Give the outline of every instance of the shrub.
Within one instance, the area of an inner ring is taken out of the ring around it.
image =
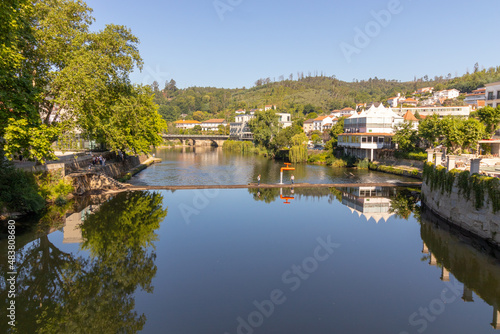
[[[10,163],[0,162],[0,210],[5,209],[9,211],[16,211],[26,213],[37,212],[43,209],[45,205],[45,202],[43,198],[37,191],[37,185],[34,176],[30,173],[15,169]]]

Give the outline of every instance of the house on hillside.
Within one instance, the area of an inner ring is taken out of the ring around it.
[[[200,127],[202,123],[198,121],[192,120],[179,120],[175,122],[174,123],[176,128],[181,129],[191,129],[195,127],[196,125],[200,125]]]
[[[247,114],[242,115],[235,116],[235,122],[230,122],[230,138],[234,140],[253,140],[253,134],[250,129],[248,125],[249,121],[256,117],[252,114],[253,115]]]
[[[485,85],[485,89],[486,103],[487,105],[495,108],[496,107],[500,105],[500,82],[494,82]]]
[[[425,88],[421,88],[417,90],[413,93],[413,95],[418,94],[432,93],[434,88],[435,87],[423,87]]]
[[[268,110],[272,109],[276,110],[276,105],[265,105],[264,110],[264,111],[268,111]]]
[[[338,117],[350,117],[350,116],[355,114],[357,112],[354,109],[347,107],[340,110],[340,116]]]
[[[280,125],[284,128],[288,127],[292,125],[291,114],[289,113],[276,113],[277,116],[278,114],[278,118]]]
[[[418,103],[418,101],[412,98],[408,98],[404,100],[403,99],[402,104],[407,105],[413,106],[416,107]]]
[[[468,117],[472,109],[470,105],[468,106],[461,106],[439,107],[434,106],[416,107],[401,107],[393,111],[397,112],[400,116],[405,115],[409,111],[414,115],[418,110],[419,116],[429,116],[436,113],[439,117],[450,116],[464,116]]]
[[[331,129],[332,126],[337,119],[332,116],[320,116],[313,120],[313,131],[316,130],[323,132],[327,130]]]
[[[471,93],[467,94],[464,100],[465,103],[469,105],[481,108],[485,105],[486,95],[486,89],[487,88],[483,87],[472,91]]]
[[[442,99],[446,100],[447,99],[453,99],[457,98],[460,94],[460,91],[456,89],[452,89],[448,90],[445,90],[434,92],[433,96],[438,99],[440,100]]]
[[[304,122],[303,129],[306,134],[308,134],[314,130],[314,119],[309,119],[305,121]]]
[[[407,111],[403,117],[404,121],[407,122],[411,123],[414,130],[418,130],[418,125],[419,121],[414,115],[411,111]]]
[[[344,153],[354,156],[361,159],[367,158],[371,161],[378,157],[378,151],[382,149],[393,148],[396,146],[392,143],[392,138],[394,134],[394,126],[399,124],[404,121],[403,117],[393,112],[391,108],[385,108],[381,103],[377,107],[373,106],[367,110],[352,116],[344,120],[344,133],[338,136],[338,146],[344,148]]]
[[[203,131],[217,131],[219,126],[221,125],[226,126],[227,124],[226,120],[224,119],[209,119],[211,120],[203,121],[201,125]]]
[[[389,98],[387,101],[387,102],[389,105],[389,107],[394,108],[398,106],[400,104],[405,100],[405,97],[400,95],[400,93],[398,93],[397,96]]]

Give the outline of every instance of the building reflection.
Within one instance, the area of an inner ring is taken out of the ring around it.
[[[341,188],[342,194],[342,204],[348,207],[352,213],[357,213],[359,217],[363,216],[368,221],[373,218],[377,224],[380,220],[387,221],[395,213],[391,211],[392,198],[396,196],[397,190],[395,187],[379,187],[372,186],[368,187],[349,187]]]
[[[462,302],[474,302],[474,293],[493,308],[493,317],[491,325],[495,329],[500,330],[500,259],[498,251],[463,234],[440,221],[429,212],[423,211],[421,218],[421,235],[423,242],[422,253],[429,257],[429,265],[441,268],[440,280],[446,282],[450,280],[450,275],[463,284]]]
[[[81,225],[87,216],[96,212],[101,205],[97,205],[93,204],[86,207],[82,210],[68,215],[65,220],[65,224],[63,228],[63,243],[67,244],[76,243],[80,244],[84,241],[82,237]]]

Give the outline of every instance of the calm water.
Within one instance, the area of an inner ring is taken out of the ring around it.
[[[500,267],[498,261],[474,248],[457,236],[436,225],[414,205],[418,200],[418,191],[404,189],[364,188],[324,189],[286,189],[227,190],[123,193],[116,196],[88,199],[79,211],[65,218],[60,229],[46,235],[26,234],[18,239],[18,265],[16,311],[18,333],[135,333],[316,333],[496,333],[491,325],[500,322],[497,310],[500,300]],[[7,272],[6,245],[4,239],[0,243],[2,272]],[[2,303],[6,303],[5,276],[2,281]],[[6,332],[6,321],[2,320],[0,332]]]
[[[261,183],[280,183],[280,168],[284,166],[282,162],[278,162],[259,156],[224,153],[221,148],[199,147],[197,148],[159,149],[155,151],[156,157],[161,158],[163,161],[148,168],[132,179],[131,183],[139,185],[182,185],[205,184],[246,184],[257,181],[257,176],[261,174]],[[296,164],[294,174],[296,183],[345,183],[407,181],[415,181],[415,179],[408,178],[365,170],[334,168],[318,165]],[[285,172],[284,182],[289,183],[290,172]]]

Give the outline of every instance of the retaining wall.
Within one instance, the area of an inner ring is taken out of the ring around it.
[[[450,193],[442,192],[440,188],[431,190],[430,184],[424,178],[421,190],[424,205],[435,214],[449,223],[467,231],[478,237],[483,239],[497,247],[500,247],[500,211],[494,213],[492,204],[489,200],[487,191],[485,193],[484,204],[482,208],[476,210],[473,198],[467,200],[464,195],[459,193],[458,179],[456,179]]]

